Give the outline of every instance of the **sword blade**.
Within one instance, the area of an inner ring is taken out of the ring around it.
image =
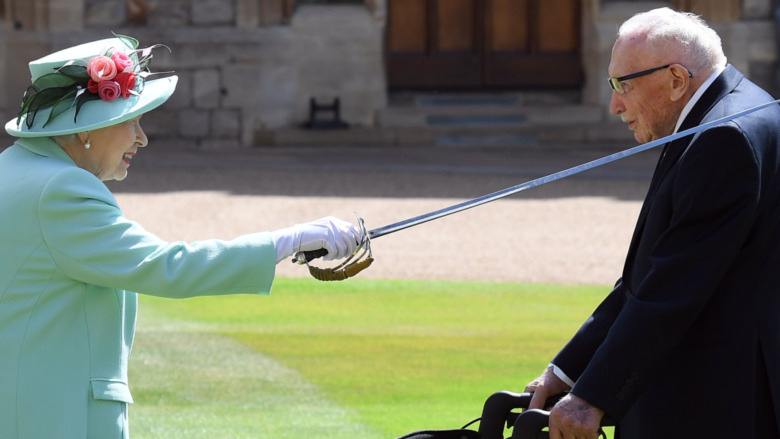
[[[555,181],[580,173],[653,148],[684,137],[695,134],[707,129],[746,115],[780,102],[778,99],[733,114],[647,143],[643,144],[564,170],[498,191],[470,200],[438,210],[368,231],[368,237],[372,239],[393,233],[488,203]]]

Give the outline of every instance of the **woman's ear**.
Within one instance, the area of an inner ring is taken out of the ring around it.
[[[670,100],[675,101],[679,100],[684,96],[685,96],[691,85],[691,78],[692,76],[689,71],[679,64],[674,64],[669,67],[672,76],[670,80]]]

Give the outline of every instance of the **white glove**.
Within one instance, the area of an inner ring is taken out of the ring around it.
[[[344,258],[354,253],[363,236],[360,231],[354,224],[332,217],[326,217],[315,221],[301,224],[271,232],[276,251],[277,263],[300,251],[308,251],[326,249],[329,253],[322,259],[329,260]]]

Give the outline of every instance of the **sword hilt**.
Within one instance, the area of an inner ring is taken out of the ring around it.
[[[313,260],[324,256],[328,254],[328,250],[323,248],[318,250],[297,252],[294,256],[292,260],[293,263],[301,264],[302,265]]]
[[[323,248],[318,250],[302,251],[295,253],[292,262],[302,265],[306,264],[318,258],[326,256],[328,254],[328,250]],[[367,231],[365,225],[363,218],[359,214],[355,213],[361,231],[363,236],[363,240],[367,246],[369,245],[372,231]]]

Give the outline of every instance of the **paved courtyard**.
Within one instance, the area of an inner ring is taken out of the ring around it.
[[[279,228],[331,214],[352,221],[356,211],[364,218],[369,229],[380,227],[528,181],[615,152],[570,148],[534,149],[530,148],[390,147],[295,147],[228,150],[180,150],[154,142],[135,157],[126,181],[109,183],[126,215],[164,239],[189,241],[210,238],[230,239],[240,234]],[[359,276],[374,278],[611,284],[618,278],[631,233],[659,151],[653,150],[485,205],[373,240],[374,264]],[[305,268],[283,261],[277,268],[278,276],[292,277],[310,276]]]

